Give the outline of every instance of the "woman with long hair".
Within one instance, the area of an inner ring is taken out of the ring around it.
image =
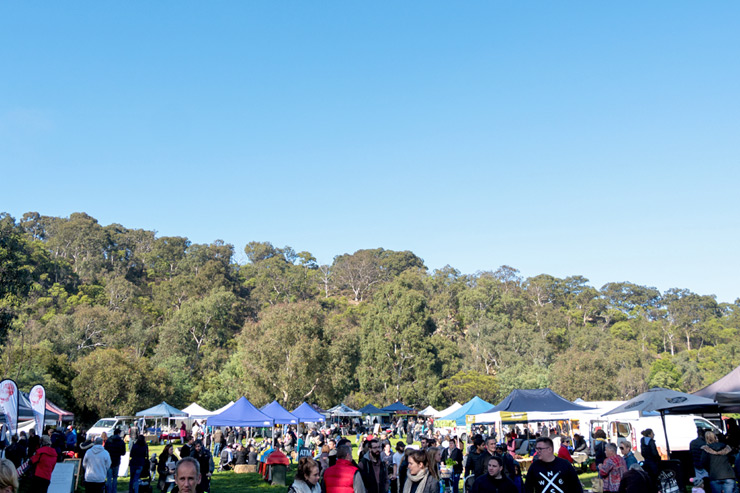
[[[129,491],[135,493],[139,493],[139,485],[141,476],[144,469],[149,467],[149,451],[143,434],[139,434],[130,451],[130,460],[129,464],[130,470],[130,476]]]
[[[426,450],[427,461],[429,473],[432,478],[436,481],[439,481],[440,477],[439,472],[439,465],[441,461],[441,451],[436,447],[428,447]]]
[[[423,451],[419,450],[415,450],[408,455],[408,467],[406,480],[403,489],[403,493],[439,493],[439,488],[438,481],[430,475],[428,455]]]
[[[289,488],[288,493],[321,493],[321,487],[318,483],[320,478],[319,466],[316,461],[309,457],[302,457],[298,462],[295,478],[293,483]]]
[[[160,454],[158,464],[157,463],[158,484],[159,490],[163,492],[169,492],[173,490],[175,485],[175,467],[178,459],[174,454],[172,443],[167,443]]]

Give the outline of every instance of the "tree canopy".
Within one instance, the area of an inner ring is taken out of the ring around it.
[[[441,407],[476,396],[496,402],[513,389],[549,386],[569,399],[627,399],[655,384],[691,392],[717,379],[740,363],[740,302],[718,303],[715,297],[676,287],[662,293],[654,287],[614,281],[597,288],[577,274],[562,279],[546,274],[525,278],[511,265],[467,275],[450,266],[430,272],[415,253],[375,248],[337,254],[330,265],[319,265],[312,253],[257,240],[245,246],[246,263],[234,261],[235,247],[218,240],[206,245],[194,243],[184,236],[157,236],[155,232],[115,225],[103,226],[84,212],[61,218],[30,212],[18,220],[6,214],[0,215],[0,338],[3,376],[16,379],[22,389],[43,382],[53,400],[89,421],[103,414],[132,412],[164,400],[181,407],[195,400],[213,409],[245,394],[258,406],[276,399],[288,409],[305,400],[329,407],[343,401],[350,405],[384,405],[401,398],[408,405]]]

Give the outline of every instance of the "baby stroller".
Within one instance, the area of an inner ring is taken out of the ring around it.
[[[144,468],[142,470],[141,476],[139,479],[139,485],[138,489],[139,493],[153,493],[152,485],[152,476],[150,468]]]
[[[464,493],[470,493],[472,490],[472,488],[476,478],[474,474],[471,474],[465,478],[464,481]]]

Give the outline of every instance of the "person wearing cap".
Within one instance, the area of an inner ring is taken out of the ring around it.
[[[65,442],[66,450],[73,451],[77,443],[77,435],[76,431],[71,424],[67,429],[65,436]]]
[[[105,487],[107,476],[111,463],[111,458],[109,452],[104,449],[102,437],[96,437],[93,445],[86,453],[83,459],[82,465],[84,469],[85,489],[86,493],[103,493]]]

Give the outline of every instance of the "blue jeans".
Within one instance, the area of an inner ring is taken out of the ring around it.
[[[131,472],[129,484],[129,493],[138,493],[139,487],[139,480],[143,467],[141,466],[137,466],[135,467],[131,467]]]
[[[214,446],[213,456],[215,457],[219,457],[220,455],[221,448],[221,444],[220,442],[216,442]]]
[[[701,479],[703,480],[705,478],[709,477],[709,474],[706,469],[697,469],[695,465],[694,470],[694,481]]]
[[[116,493],[117,489],[117,482],[120,464],[115,466],[112,466],[108,469],[106,483],[106,489],[107,493]]]
[[[721,480],[713,480],[710,482],[712,493],[734,493],[735,489],[735,479],[723,479]]]
[[[460,474],[456,474],[454,472],[451,476],[452,486],[452,492],[455,493],[459,493],[459,488]]]

